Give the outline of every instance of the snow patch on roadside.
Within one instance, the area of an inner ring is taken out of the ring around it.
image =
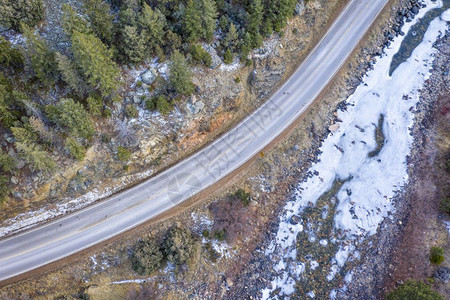
[[[347,111],[339,112],[338,116],[342,121],[338,130],[328,136],[320,150],[319,162],[312,166],[310,172],[320,175],[314,176],[299,184],[295,196],[295,201],[288,202],[281,216],[277,235],[266,251],[273,263],[276,275],[269,286],[262,291],[262,299],[279,299],[294,293],[297,275],[290,272],[290,265],[296,263],[296,236],[304,229],[301,224],[294,225],[289,221],[293,215],[301,215],[305,208],[311,203],[315,204],[318,198],[331,188],[335,180],[348,180],[336,195],[338,202],[334,219],[338,250],[333,259],[327,278],[331,282],[350,259],[357,259],[360,253],[354,250],[362,240],[376,233],[381,222],[394,209],[392,200],[408,179],[406,160],[413,140],[409,128],[413,125],[414,109],[419,100],[419,90],[430,75],[428,66],[434,55],[433,43],[448,26],[444,20],[449,13],[448,9],[441,17],[432,21],[421,43],[413,52],[410,58],[396,69],[391,78],[388,74],[391,60],[400,47],[403,37],[397,37],[368,74],[352,96],[347,99]],[[385,144],[377,156],[371,158],[367,155],[377,147],[374,134],[380,115],[384,115],[383,129]],[[441,6],[442,2],[425,1],[427,8],[421,10],[413,22],[405,24],[402,29],[405,33],[429,10]],[[351,274],[344,278],[347,282],[351,281]],[[330,295],[332,299],[338,291],[334,290]],[[276,290],[278,295],[271,295]],[[340,290],[346,289],[345,285]]]

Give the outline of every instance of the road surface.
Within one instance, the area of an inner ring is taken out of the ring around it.
[[[136,186],[94,205],[38,227],[4,239],[0,241],[0,282],[7,280],[55,261],[64,258],[137,226],[186,200],[198,192],[210,186],[237,168],[256,155],[300,116],[329,82],[346,60],[378,15],[388,0],[352,0],[346,7],[321,41],[298,69],[273,97],[234,128],[208,146],[169,169]]]

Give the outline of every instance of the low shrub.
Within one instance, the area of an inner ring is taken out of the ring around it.
[[[437,265],[441,264],[444,260],[444,249],[440,247],[432,247],[430,253],[430,262]]]
[[[223,230],[215,231],[213,235],[214,239],[218,240],[219,241],[224,241],[226,237],[226,231],[225,229],[221,229]]]
[[[75,139],[71,137],[68,137],[65,141],[65,146],[71,157],[75,159],[80,161],[83,160],[86,154],[86,151],[84,147]]]
[[[124,162],[129,160],[131,155],[131,151],[126,148],[121,146],[118,146],[117,153],[117,157],[120,161]]]
[[[386,300],[445,300],[441,295],[434,291],[426,284],[420,281],[409,280],[391,292],[386,296]]]
[[[250,193],[247,193],[244,189],[240,188],[234,194],[234,196],[238,199],[246,206],[250,203]]]
[[[233,54],[229,48],[225,51],[223,59],[223,62],[226,64],[231,64],[233,60]]]
[[[131,257],[132,268],[141,275],[148,275],[160,268],[163,262],[164,258],[163,253],[158,245],[155,240],[150,239],[145,241],[139,241],[133,250]]]
[[[177,266],[180,266],[184,264],[189,262],[193,257],[197,247],[197,242],[193,235],[187,228],[178,226],[173,226],[168,232],[164,240],[163,245],[164,253],[169,261],[173,263]]]
[[[445,214],[450,214],[450,197],[446,197],[442,200],[441,204],[441,208],[442,212],[447,213]]]
[[[134,105],[130,104],[128,105],[127,105],[125,109],[125,114],[126,112],[127,117],[132,118],[136,118],[138,117],[138,113],[137,109]]]
[[[204,64],[207,66],[211,66],[212,62],[212,59],[210,54],[205,50],[204,50],[202,46],[198,44],[195,44],[191,46],[191,52],[192,58],[195,62]]]

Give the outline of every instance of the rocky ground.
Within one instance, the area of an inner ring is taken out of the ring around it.
[[[235,178],[215,196],[193,205],[177,216],[143,226],[113,242],[88,252],[89,257],[80,258],[55,271],[0,289],[0,297],[23,298],[29,297],[34,299],[60,297],[72,299],[89,295],[93,299],[150,299],[248,299],[257,298],[261,289],[265,287],[271,275],[271,265],[263,253],[277,229],[278,213],[293,189],[293,185],[306,176],[310,165],[316,160],[321,143],[336,121],[334,110],[346,107],[342,103],[360,82],[363,74],[370,68],[374,56],[382,52],[382,48],[396,33],[398,11],[407,15],[416,1],[397,0],[391,2],[391,6],[384,10],[377,23],[346,66],[341,71],[328,89],[310,109],[287,137],[251,165],[245,173]],[[226,231],[234,233],[221,242],[210,239],[220,255],[216,261],[212,260],[205,244],[187,270],[176,271],[169,266],[153,274],[150,278],[139,276],[132,271],[128,257],[133,244],[140,238],[161,236],[165,230],[177,222],[184,224],[200,236],[205,229],[213,230],[218,214],[235,222]],[[399,280],[405,280],[398,274],[404,274],[411,262],[402,261],[404,253],[392,255],[390,251],[405,227],[412,226],[419,219],[407,218],[410,203],[398,208],[396,224],[384,223],[377,238],[372,241],[373,245],[365,255],[366,264],[361,265],[349,288],[347,298],[381,297],[384,277],[392,269],[398,270],[391,279],[386,280],[386,288],[390,288]],[[423,97],[423,113],[433,106],[437,119],[446,120],[448,110],[442,110],[448,98],[436,96],[432,91],[441,90],[446,95],[444,87],[448,86],[448,61],[448,37],[437,43],[440,51],[434,67],[435,72],[428,82]],[[417,119],[415,132],[417,136],[415,149],[421,149],[423,136],[432,139],[430,133],[435,129],[429,115],[425,114]],[[250,192],[252,199],[248,207],[232,203],[230,195],[238,188],[243,188]],[[413,178],[424,178],[418,172],[423,151],[414,150],[411,163]],[[275,62],[263,65],[263,69],[268,70],[269,78],[278,72]],[[420,271],[426,261],[421,254],[413,261]],[[409,190],[421,191],[420,187],[407,189],[401,199],[407,199]],[[413,242],[404,237],[401,243],[410,247]],[[227,212],[231,206],[236,215]],[[437,100],[444,104],[430,105]],[[427,274],[431,274],[431,267],[427,266]],[[428,215],[422,215],[422,220],[428,219]],[[409,203],[399,199],[398,203]],[[417,253],[425,253],[421,251],[418,246]],[[430,220],[437,219],[431,215]]]

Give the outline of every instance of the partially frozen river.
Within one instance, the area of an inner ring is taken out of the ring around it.
[[[345,289],[345,283],[352,280],[351,265],[361,259],[356,247],[370,236],[376,234],[380,224],[395,208],[392,202],[394,197],[408,181],[406,159],[413,141],[409,128],[413,125],[415,107],[419,100],[419,91],[429,76],[435,50],[431,46],[448,27],[450,19],[450,10],[446,10],[431,22],[421,42],[406,61],[400,64],[389,77],[389,69],[393,57],[399,50],[404,36],[397,37],[368,74],[352,96],[347,99],[347,111],[338,112],[339,128],[327,137],[321,148],[320,161],[311,167],[312,177],[298,184],[295,194],[287,204],[280,218],[277,234],[265,253],[273,263],[274,276],[268,286],[262,291],[263,299],[278,299],[296,295],[295,298],[334,298],[338,289]],[[429,11],[444,4],[440,1],[427,0],[414,21],[403,26],[402,31],[407,33],[412,26]]]

